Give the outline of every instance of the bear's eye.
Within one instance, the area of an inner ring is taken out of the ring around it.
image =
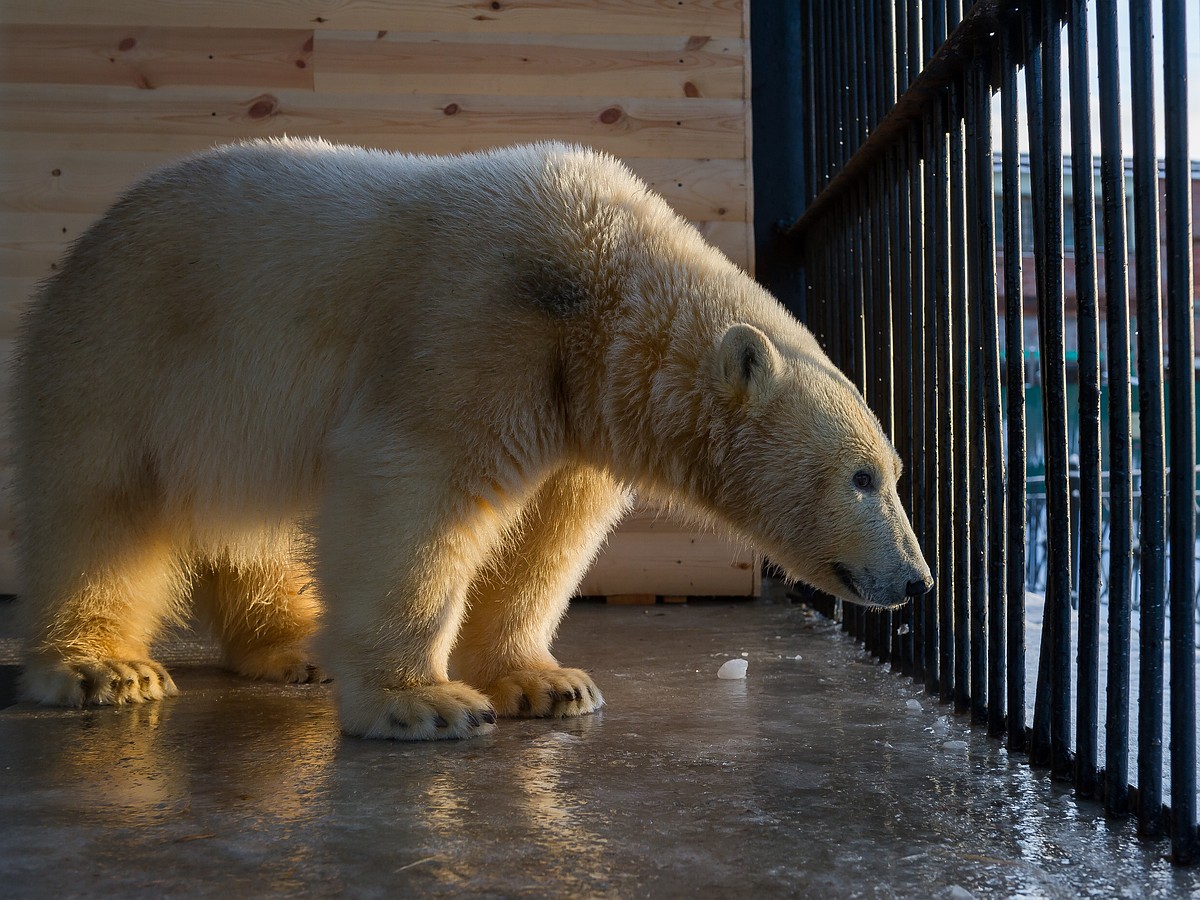
[[[861,490],[868,490],[872,489],[874,482],[872,474],[868,471],[864,470],[860,470],[853,475],[853,482],[855,487]]]

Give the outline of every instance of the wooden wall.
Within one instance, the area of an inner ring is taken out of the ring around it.
[[[272,135],[310,136],[401,151],[449,153],[549,138],[585,143],[620,156],[737,263],[752,266],[746,0],[0,0],[0,353],[6,360],[19,314],[38,281],[50,273],[67,246],[138,175],[176,156],[229,140]],[[0,592],[12,590],[11,510],[0,500]],[[0,441],[0,480],[9,466],[7,441]],[[7,370],[0,374],[0,395],[7,397]]]

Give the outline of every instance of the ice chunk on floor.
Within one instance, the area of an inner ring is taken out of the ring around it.
[[[942,745],[943,749],[950,751],[962,751],[967,749],[968,745],[965,740],[950,740],[944,742]]]
[[[729,660],[722,664],[717,673],[717,678],[730,680],[745,679],[748,667],[747,659],[735,659]]]
[[[923,709],[919,701],[915,699],[909,699],[906,703],[906,707],[910,710],[918,710]]]

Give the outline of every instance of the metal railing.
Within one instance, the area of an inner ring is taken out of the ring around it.
[[[1131,0],[1129,33],[1118,35],[1116,2],[1095,1],[1096,36],[1089,40],[1087,1],[805,0],[798,6],[795,39],[807,50],[799,64],[805,212],[779,235],[792,247],[802,289],[797,306],[841,368],[860,386],[906,461],[905,499],[937,579],[936,592],[897,614],[846,606],[844,624],[880,656],[1060,779],[1073,781],[1078,795],[1100,798],[1112,816],[1136,815],[1139,834],[1171,836],[1173,858],[1181,864],[1197,860],[1195,644],[1196,448],[1192,249],[1185,60],[1188,21],[1183,0],[1161,0],[1165,99],[1155,100],[1150,0]],[[1032,722],[1025,715],[1027,500],[1023,371],[1000,361],[1024,358],[1019,120],[1024,115],[1029,157],[1045,465],[1045,605]],[[1075,324],[1064,314],[1063,157],[1068,152],[1076,172],[1092,172],[1091,76],[1098,74],[1102,224],[1106,248],[1127,247],[1121,103],[1131,112],[1136,280],[1129,291],[1126,255],[1109,251],[1098,272],[1092,179],[1074,179]],[[1075,481],[1068,458],[1064,336],[1068,326],[1077,330],[1079,439]],[[1163,799],[1164,639],[1169,605],[1170,807]],[[1138,618],[1136,788],[1130,776],[1131,620]],[[1107,335],[1108,469],[1102,502],[1100,321]],[[1131,350],[1136,349],[1140,512],[1135,531]],[[1107,630],[1104,766],[1099,761],[1100,626]],[[1132,95],[1120,95],[1117,41],[1128,42]],[[998,141],[1002,163],[1001,221],[994,214],[993,152]],[[1163,115],[1166,175],[1160,185],[1154,118]],[[1130,299],[1135,299],[1136,343],[1131,349]],[[1159,187],[1165,188],[1165,226],[1160,234]],[[1165,253],[1165,291],[1160,292],[1160,245]],[[1063,68],[1071,117],[1063,119]],[[992,99],[1001,101],[994,134]],[[1097,280],[1107,288],[1101,311]],[[1072,657],[1077,688],[1072,710]]]

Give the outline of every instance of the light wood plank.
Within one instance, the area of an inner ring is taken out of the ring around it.
[[[107,26],[13,25],[0,30],[0,82],[38,84],[118,85],[148,90],[182,84],[307,89],[313,88],[312,30],[117,27]]]
[[[90,212],[98,215],[128,187],[152,170],[179,157],[176,153],[66,149],[47,149],[37,146],[0,149],[0,209],[12,212]],[[665,198],[682,217],[695,221],[746,221],[748,163],[744,160],[714,160],[633,158],[626,161],[632,170]]]
[[[96,149],[50,149],[35,145],[0,148],[0,210],[8,212],[83,213],[98,215],[116,200],[123,191],[152,170],[179,157],[176,153],[121,151],[113,152]]]
[[[606,597],[606,603],[613,605],[655,605],[658,597],[654,594],[636,593],[628,593],[626,594],[614,594]]]
[[[95,219],[95,215],[72,213],[18,213],[0,212],[0,275],[11,278],[26,279],[38,279],[48,277],[71,241],[78,237]]]
[[[329,140],[416,152],[443,153],[477,150],[542,139],[557,139],[587,144],[623,157],[665,156],[743,159],[746,104],[739,100],[630,98],[610,103],[596,98],[500,97],[481,95],[320,95],[296,91],[255,92],[230,88],[203,89],[178,87],[136,92],[114,87],[4,85],[0,87],[0,119],[7,129],[0,134],[0,150],[36,144],[51,149],[86,149],[99,144],[110,150],[189,152],[210,143],[261,136],[323,136]]]
[[[715,535],[683,531],[640,533],[620,529],[611,535],[603,552],[580,586],[579,593],[585,595],[606,595],[640,593],[660,595],[695,596],[717,595],[732,596],[753,596],[755,589],[754,569],[759,565],[753,551],[737,546]]]
[[[40,277],[12,277],[0,275],[0,339],[10,339],[15,336],[20,325],[20,319],[23,312],[27,307],[42,280]],[[7,365],[7,360],[0,359],[0,367]],[[6,375],[0,373],[0,381]],[[4,417],[0,415],[0,423]]]
[[[672,34],[744,37],[743,0],[521,0],[280,0],[124,0],[118,3],[101,0],[6,0],[0,7],[0,24],[135,25],[169,27],[368,29],[419,32],[613,34]]]
[[[631,97],[676,97],[742,99],[745,48],[742,40],[668,36],[564,36],[524,35],[503,43],[491,35],[317,31],[313,53],[316,91],[323,92],[368,93],[440,93]]]
[[[750,182],[750,161],[746,159],[717,159],[689,160],[658,158],[631,158],[626,161],[630,168],[654,190],[662,194],[682,217],[698,222],[713,221],[750,222],[747,208]]]
[[[695,223],[698,229],[707,241],[723,252],[732,261],[748,273],[753,274],[753,225],[748,223],[712,221]]]

